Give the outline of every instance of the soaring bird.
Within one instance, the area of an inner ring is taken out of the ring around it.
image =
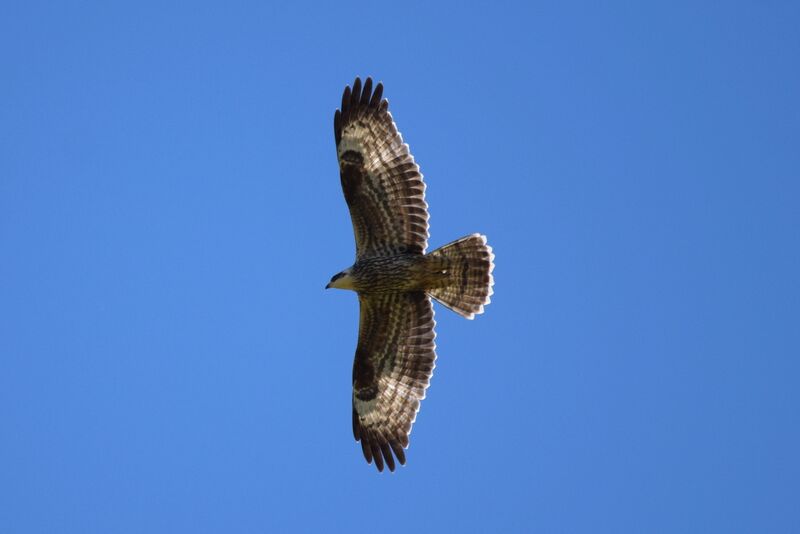
[[[395,470],[395,457],[400,464],[405,464],[409,435],[435,366],[435,323],[431,297],[468,320],[482,312],[492,296],[494,255],[484,235],[468,235],[426,254],[429,217],[422,174],[389,113],[381,82],[374,87],[370,77],[363,83],[356,77],[352,89],[346,85],[340,109],[335,111],[334,128],[341,183],[354,229],[356,249],[355,264],[332,277],[327,287],[357,291],[360,307],[359,333],[353,368],[352,423],[355,440],[360,441],[365,459],[382,472],[385,464],[391,472]]]

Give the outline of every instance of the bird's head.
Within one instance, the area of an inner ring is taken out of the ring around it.
[[[352,275],[352,268],[349,268],[333,276],[330,281],[326,287],[326,289],[330,288],[347,289],[354,289],[354,279]]]

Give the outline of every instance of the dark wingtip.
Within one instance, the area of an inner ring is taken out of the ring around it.
[[[345,87],[345,89],[343,93],[341,106],[342,120],[345,124],[349,115],[349,110],[350,106],[349,106],[351,98],[351,89],[349,85]]]
[[[335,113],[334,121],[335,136],[337,147],[341,140],[343,130],[359,113],[364,113],[368,111],[381,113],[388,109],[388,100],[382,98],[383,94],[383,85],[381,81],[375,84],[373,92],[373,81],[372,77],[367,77],[362,86],[361,77],[356,77],[352,86],[347,85],[342,95],[341,108]]]
[[[401,465],[405,465],[406,461],[405,453],[402,447],[397,441],[393,440],[390,443],[391,448],[398,460]]]
[[[396,471],[397,465],[406,465],[406,456],[402,442],[404,437],[407,445],[407,436],[398,434],[396,439],[385,439],[380,433],[376,435],[369,431],[360,427],[357,423],[357,416],[354,412],[354,434],[360,442],[363,454],[368,464],[375,463],[375,466],[379,472],[383,472],[385,466],[391,472]]]
[[[363,439],[361,440],[362,452],[368,464],[372,464],[372,452],[367,441]]]
[[[359,107],[368,107],[369,103],[372,93],[372,78],[368,76],[363,86],[361,98],[359,103]]]
[[[381,100],[383,93],[383,85],[380,81],[375,88],[374,92],[371,97],[369,104],[369,107],[373,108],[377,108]]]
[[[361,98],[361,79],[356,76],[353,86],[351,97],[351,106],[355,108],[358,104]]]
[[[372,443],[371,446],[373,459],[375,460],[375,464],[379,472],[382,472],[384,468],[384,463],[382,453],[380,448],[377,443]]]
[[[390,472],[395,472],[395,465],[394,458],[388,443],[382,442],[380,446],[385,462],[388,467]]]
[[[338,146],[341,140],[341,133],[342,135],[341,126],[341,113],[339,109],[336,109],[334,117],[334,128],[336,145]]]

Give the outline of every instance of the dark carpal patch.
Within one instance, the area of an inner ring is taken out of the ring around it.
[[[352,165],[347,162],[343,162],[341,166],[340,178],[344,194],[347,202],[351,205],[357,202],[356,198],[363,182],[362,166],[356,165]],[[351,151],[347,152],[356,153]]]
[[[378,390],[375,381],[375,370],[369,355],[360,350],[357,350],[353,370],[353,379],[354,393],[357,398],[363,401],[368,401],[373,399],[377,396]]]
[[[341,159],[345,162],[356,165],[362,165],[364,160],[362,153],[352,150],[347,150],[342,154]]]

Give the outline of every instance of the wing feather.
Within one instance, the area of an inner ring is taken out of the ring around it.
[[[382,99],[383,85],[378,82],[373,92],[373,79],[367,78],[362,87],[360,78],[356,78],[352,90],[348,85],[344,90],[341,107],[334,115],[334,126],[342,187],[350,212],[355,234],[357,258],[406,252],[423,254],[427,248],[428,232],[428,206],[425,200],[425,186],[422,175],[388,110],[388,100]]]
[[[404,449],[408,446],[408,437],[435,367],[435,321],[430,299],[422,292],[372,295],[359,294],[360,308],[359,340],[353,370],[353,431],[355,439],[361,442],[365,459],[370,463],[374,462],[380,472],[386,465],[391,472],[396,468],[395,459],[402,465],[406,461]]]

